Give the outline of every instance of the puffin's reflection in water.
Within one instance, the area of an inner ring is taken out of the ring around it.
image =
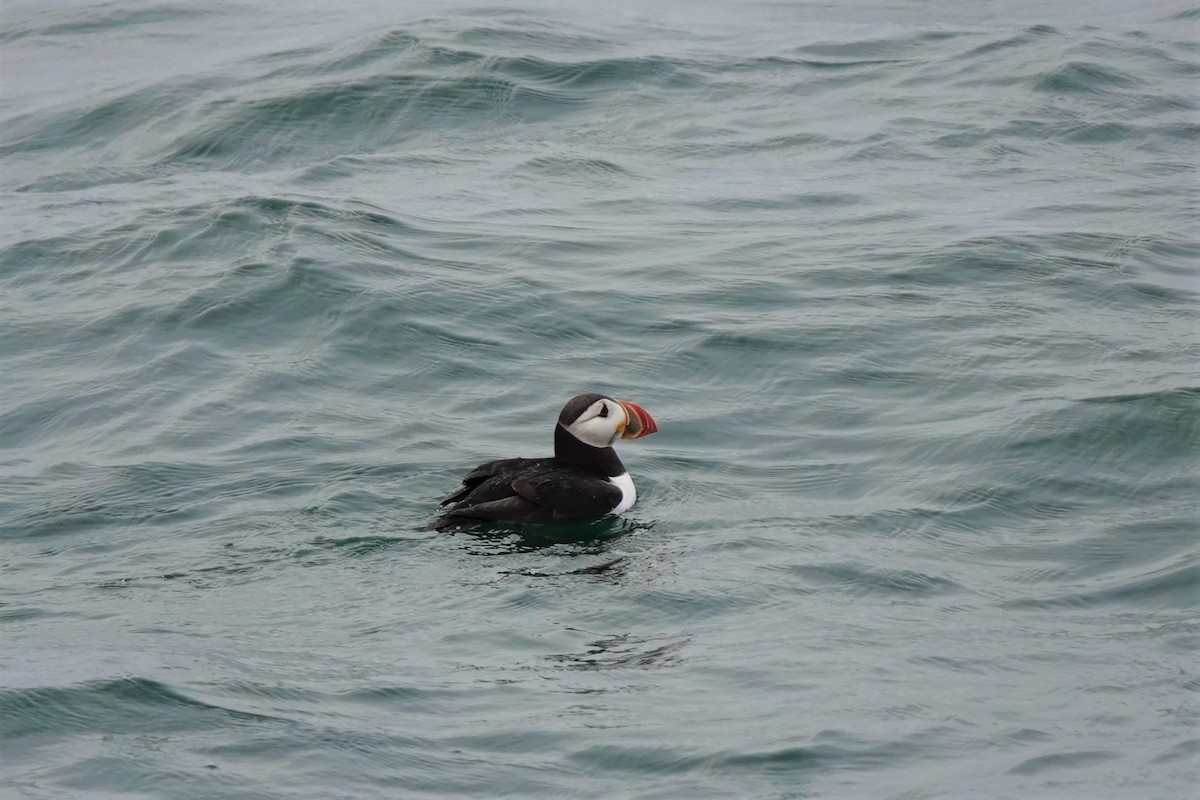
[[[563,668],[576,670],[635,669],[655,669],[676,666],[682,659],[682,651],[692,638],[690,634],[640,636],[632,634],[608,635],[591,641],[584,652],[548,656],[548,660],[560,663]]]
[[[497,556],[551,550],[560,555],[596,555],[605,553],[619,540],[635,532],[653,529],[653,523],[636,521],[614,516],[597,520],[566,525],[540,525],[516,526],[509,524],[487,524],[461,529],[454,532],[466,539],[466,551],[472,555]]]

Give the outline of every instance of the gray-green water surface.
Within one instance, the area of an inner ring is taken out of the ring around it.
[[[1198,6],[1179,2],[744,3],[583,4],[70,2],[3,4],[0,49],[0,790],[18,798],[1179,798],[1191,796],[1200,756],[1197,262]],[[661,432],[619,448],[640,495],[625,517],[566,529],[432,533],[435,502],[479,461],[547,453],[558,408],[578,391],[605,391],[647,407]]]

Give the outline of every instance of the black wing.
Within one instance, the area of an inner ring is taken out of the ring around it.
[[[500,521],[541,524],[578,522],[603,516],[619,504],[622,494],[620,488],[601,478],[553,467],[547,459],[509,459],[482,465],[465,478],[463,487],[443,501],[443,505],[454,503],[439,523],[440,527],[459,521]]]
[[[555,522],[570,522],[596,518],[608,513],[618,505],[622,497],[622,491],[614,484],[601,478],[569,472],[558,472],[515,481],[512,488],[522,497],[542,507],[552,509],[555,513]]]
[[[441,501],[439,507],[457,503],[468,504],[503,498],[512,494],[511,482],[526,474],[536,470],[546,459],[513,458],[496,460],[480,465],[465,476],[460,487]]]

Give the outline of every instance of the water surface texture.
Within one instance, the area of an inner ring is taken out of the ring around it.
[[[1200,7],[1178,2],[596,3],[12,2],[0,11],[0,794],[16,798],[1185,798],[1193,795],[1200,756],[1200,538],[1197,162]],[[638,485],[639,502],[625,518],[547,531],[430,532],[435,503],[473,465],[495,457],[546,454],[561,403],[591,389],[638,402],[657,418],[659,434],[619,448]]]

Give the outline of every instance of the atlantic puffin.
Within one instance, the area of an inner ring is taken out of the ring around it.
[[[636,404],[593,393],[577,395],[567,402],[560,412],[554,434],[554,456],[547,458],[512,458],[486,462],[466,475],[460,488],[441,501],[440,507],[450,506],[433,526],[440,529],[481,522],[504,522],[526,524],[573,523],[625,512],[636,502],[636,491],[631,477],[611,445],[618,439],[637,439],[658,431],[652,416]]]

